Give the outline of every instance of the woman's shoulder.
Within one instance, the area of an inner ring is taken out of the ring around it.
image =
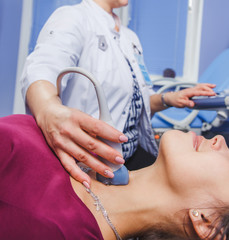
[[[29,115],[19,114],[21,115],[12,115],[0,118],[0,173],[1,177],[0,186],[1,191],[0,202],[4,196],[4,202],[11,202],[10,206],[4,206],[1,211],[1,216],[3,216],[3,210],[6,210],[6,216],[13,220],[17,217],[22,220],[24,216],[26,222],[29,218],[32,227],[40,225],[41,228],[49,226],[50,228],[57,237],[54,239],[61,239],[62,234],[67,239],[71,239],[70,236],[81,236],[85,239],[89,239],[91,235],[95,239],[102,239],[101,233],[95,219],[89,210],[77,196],[71,186],[68,173],[65,171],[55,155],[48,146],[43,135],[34,118]],[[13,228],[17,225],[17,221],[10,221]],[[26,236],[34,233],[30,227]],[[24,211],[17,211],[17,209],[13,209],[14,205]],[[16,214],[9,216],[9,210]],[[48,218],[50,226],[45,223]],[[60,227],[61,231],[57,228],[56,224]],[[50,238],[54,235],[50,232]],[[28,212],[26,216],[22,213]]]
[[[0,148],[0,163],[4,163],[0,168],[1,171],[5,171],[3,165],[5,166],[5,170],[7,169],[7,165],[11,167],[16,166],[25,164],[28,169],[36,169],[35,165],[40,164],[50,169],[54,168],[58,168],[59,163],[56,156],[52,151],[48,145],[41,130],[38,126],[35,120],[31,115],[21,114],[12,115],[0,118],[0,139],[1,143]],[[47,158],[50,161],[46,161]]]
[[[39,129],[36,124],[35,120],[31,115],[21,114],[15,114],[13,115],[6,116],[0,118],[0,139],[5,141],[4,142],[8,140],[12,142],[17,139],[23,140],[20,137],[20,136],[24,138],[30,138],[33,133],[34,130],[37,130],[39,133]],[[30,130],[33,129],[33,131]]]

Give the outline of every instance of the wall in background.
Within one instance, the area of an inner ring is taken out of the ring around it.
[[[16,80],[17,64],[19,43],[20,33],[21,15],[22,11],[22,0],[1,0],[0,3],[0,117],[8,115],[13,113],[13,109],[15,88]]]
[[[129,25],[130,28],[136,32],[142,44],[144,53],[144,58],[150,74],[155,75],[162,75],[165,68],[171,68],[175,70],[178,76],[182,76],[183,74],[184,57],[185,49],[188,4],[188,0],[153,0],[147,1],[131,0],[130,12],[131,18]]]
[[[229,48],[229,27],[228,29],[229,21],[229,13],[228,15],[229,7],[229,0],[205,0],[204,5],[203,17],[202,28],[202,37],[200,55],[200,60],[199,75],[201,75],[208,66],[224,49]]]

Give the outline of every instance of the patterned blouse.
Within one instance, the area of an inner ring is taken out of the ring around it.
[[[130,63],[128,59],[126,59],[132,73],[133,81],[133,95],[131,103],[129,110],[129,114],[127,120],[125,124],[123,133],[128,137],[128,142],[122,144],[122,148],[123,154],[124,159],[127,159],[133,155],[137,148],[138,144],[138,125],[140,117],[142,112],[143,104],[143,100],[142,95],[140,91],[138,83],[136,79],[136,76]]]

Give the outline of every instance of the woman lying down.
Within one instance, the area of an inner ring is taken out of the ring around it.
[[[160,146],[159,155],[156,161],[152,166],[136,171],[130,172],[130,183],[126,186],[106,186],[92,179],[91,192],[69,176],[46,143],[40,130],[31,116],[23,115],[14,115],[0,119],[0,221],[0,239],[33,239],[38,240],[80,239],[84,240],[99,239],[111,240],[116,239],[124,239],[134,236],[144,236],[143,239],[209,239],[224,240],[229,239],[229,190],[228,186],[229,180],[229,150],[222,136],[217,136],[209,140],[196,136],[193,132],[186,133],[175,131],[168,131],[163,135]]]

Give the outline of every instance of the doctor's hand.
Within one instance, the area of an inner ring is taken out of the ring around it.
[[[106,177],[113,177],[112,169],[97,159],[96,155],[100,156],[115,164],[123,164],[124,162],[121,154],[97,138],[100,137],[115,142],[122,143],[123,141],[127,141],[127,138],[120,132],[111,127],[106,123],[99,120],[95,119],[80,111],[63,106],[55,106],[57,107],[50,106],[38,121],[38,124],[42,130],[49,145],[54,151],[65,168],[73,178],[85,184],[90,184],[90,179],[87,174],[82,171],[77,165],[75,159],[78,161],[83,163],[97,172]]]
[[[103,138],[115,142],[120,143],[128,141],[127,137],[120,132],[104,122],[94,118],[78,110],[67,107],[62,104],[57,94],[55,86],[46,81],[38,81],[31,85],[27,92],[27,103],[44,135],[47,142],[59,159],[64,167],[74,179],[82,183],[88,188],[90,185],[90,178],[86,173],[82,171],[76,163],[76,160],[83,163],[105,177],[112,178],[113,176],[112,169],[97,159],[97,155],[115,164],[123,164],[124,162],[121,153],[101,141],[97,137]]]
[[[164,100],[167,105],[172,106],[179,108],[188,107],[194,107],[195,103],[191,100],[192,97],[197,96],[215,96],[216,94],[213,90],[213,88],[217,85],[213,84],[205,83],[200,83],[202,84],[197,84],[196,86],[189,88],[184,89],[176,92],[168,92],[164,94]]]

